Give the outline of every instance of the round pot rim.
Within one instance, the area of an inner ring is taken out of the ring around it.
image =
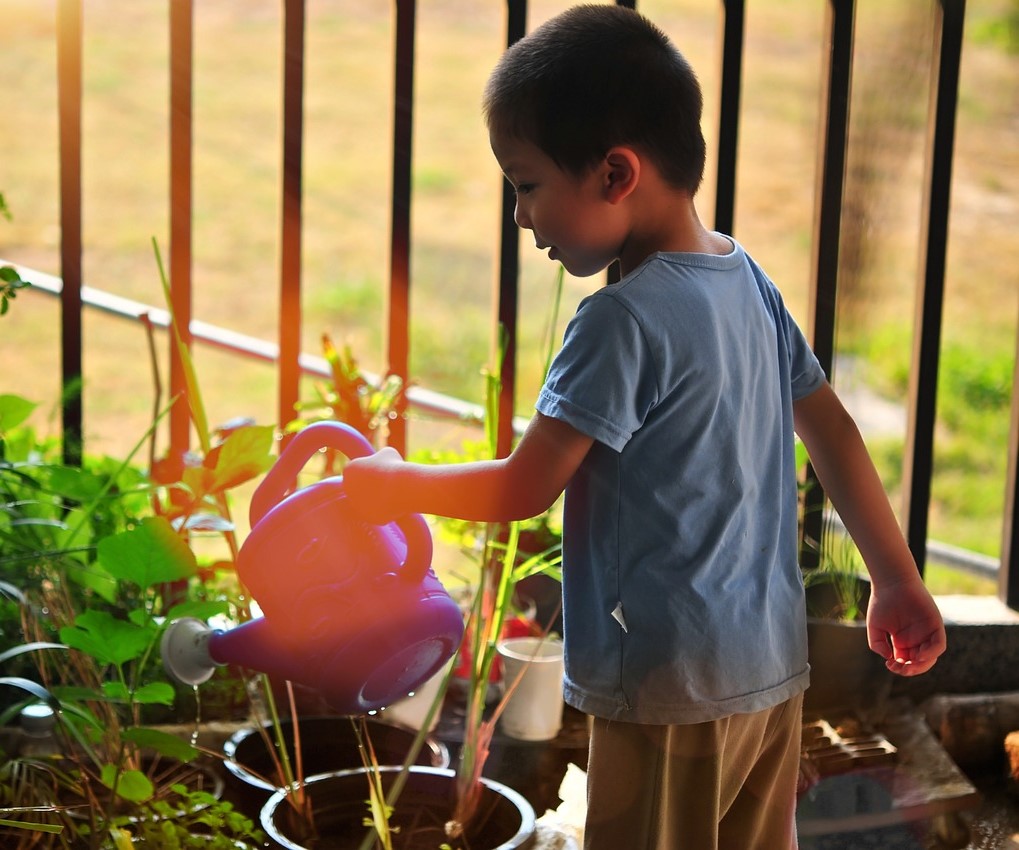
[[[313,775],[308,777],[302,782],[276,790],[262,808],[260,814],[260,822],[263,830],[283,847],[299,847],[278,834],[271,821],[271,815],[297,787],[309,785],[335,778],[364,774],[368,769],[362,767]],[[481,776],[481,784],[503,796],[515,806],[520,814],[521,824],[517,832],[505,842],[490,850],[503,850],[525,846],[522,842],[536,830],[536,817],[533,808],[523,795],[507,785]],[[411,765],[410,769],[413,773],[443,776],[455,781],[456,773],[452,768],[441,768],[418,765]],[[385,773],[398,772],[404,768],[397,766],[379,766],[378,770]]]
[[[237,748],[251,737],[261,740],[258,730],[258,724],[249,724],[236,731],[222,744],[222,750],[225,757],[223,763],[226,770],[243,783],[263,791],[272,792],[279,790],[280,786],[272,784],[248,769],[237,757]],[[442,766],[448,766],[450,757],[447,747],[435,737],[429,734],[425,738],[422,748],[430,750],[435,758],[442,762]],[[417,730],[403,724],[380,718],[371,718],[371,724],[389,727],[409,734],[412,738],[417,735]],[[313,715],[299,720],[300,724],[318,721],[340,721],[348,719],[341,715]],[[270,731],[273,725],[271,721],[266,721],[261,725]],[[290,718],[281,718],[281,722],[290,724]],[[313,776],[308,776],[305,780],[310,780]]]
[[[500,639],[497,643],[497,651],[501,655],[524,662],[532,662],[537,664],[558,662],[562,660],[564,647],[562,639],[552,637],[519,636]]]

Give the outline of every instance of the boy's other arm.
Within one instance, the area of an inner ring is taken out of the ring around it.
[[[405,462],[394,449],[385,448],[368,457],[350,461],[344,469],[344,486],[358,512],[367,520],[381,523],[409,513],[423,513],[481,522],[503,522],[527,518],[542,513],[555,502],[591,447],[593,440],[562,421],[536,413],[517,446],[506,459],[434,465]]]
[[[909,676],[927,672],[945,649],[945,632],[940,612],[923,582],[889,503],[882,484],[856,425],[829,384],[825,383],[820,389],[793,404],[795,427],[806,448],[818,479],[860,551],[872,581],[871,600],[868,609],[868,635],[870,647],[885,659],[888,670]]]

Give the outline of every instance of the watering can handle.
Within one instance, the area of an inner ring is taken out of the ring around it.
[[[368,456],[375,453],[371,443],[358,431],[347,424],[335,421],[319,421],[306,426],[296,434],[253,494],[249,513],[251,527],[255,526],[274,506],[292,491],[298,474],[311,457],[323,448],[331,448],[341,452],[350,459]],[[419,514],[409,514],[396,520],[396,524],[404,534],[407,542],[407,556],[400,575],[414,582],[423,580],[431,564],[432,548],[431,534],[423,517]]]

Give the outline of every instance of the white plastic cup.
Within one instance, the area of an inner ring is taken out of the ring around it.
[[[500,719],[500,727],[503,733],[518,740],[539,741],[554,739],[562,727],[563,702],[562,683],[564,672],[563,645],[559,638],[516,637],[503,640],[497,646],[503,665],[503,685],[509,690],[523,669],[523,676],[507,702]]]

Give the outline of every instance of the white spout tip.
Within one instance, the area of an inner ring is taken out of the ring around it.
[[[172,622],[164,632],[161,642],[161,654],[164,667],[169,674],[183,684],[195,686],[209,680],[218,665],[212,658],[209,651],[208,644],[213,631],[207,624],[195,618],[182,618]]]

